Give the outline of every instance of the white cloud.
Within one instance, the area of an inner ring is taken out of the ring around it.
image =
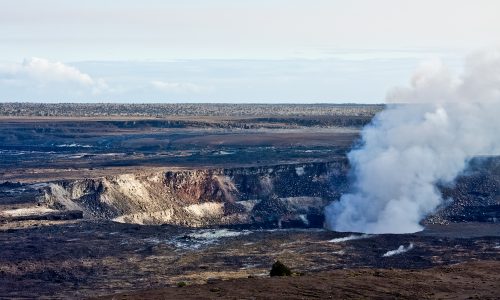
[[[32,57],[34,58],[25,59],[21,68],[21,72],[25,72],[29,76],[39,81],[45,81],[66,82],[68,81],[77,83],[84,86],[91,86],[95,84],[95,81],[87,74],[81,72],[77,69],[66,65],[60,62],[51,62],[45,59]]]
[[[54,88],[54,86],[60,86],[65,88],[69,87],[73,89],[76,87],[80,90],[90,91],[92,94],[96,94],[108,88],[104,80],[92,78],[89,74],[84,73],[75,68],[60,62],[54,62],[41,58],[32,57],[24,60],[22,63],[13,63],[0,65],[0,84],[21,87],[42,89],[40,90]]]

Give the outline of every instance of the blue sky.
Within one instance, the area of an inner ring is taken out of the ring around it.
[[[497,16],[500,2],[495,0],[423,0],[415,1],[377,0],[272,0],[264,1],[208,0],[164,1],[154,0],[132,1],[90,0],[84,1],[48,0],[0,0],[0,101],[20,101],[209,102],[383,102],[387,90],[396,85],[405,84],[413,71],[421,61],[438,58],[458,70],[464,56],[472,50],[500,45],[500,21]]]

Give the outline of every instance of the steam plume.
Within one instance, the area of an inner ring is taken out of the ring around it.
[[[441,194],[436,187],[436,183],[452,182],[466,167],[469,160],[475,156],[500,154],[500,50],[475,53],[467,58],[463,75],[455,78],[444,65],[438,61],[424,64],[417,69],[411,81],[411,87],[395,89],[388,94],[388,102],[393,103],[375,117],[372,123],[363,129],[361,146],[348,154],[355,179],[352,192],[341,197],[340,201],[332,203],[325,209],[327,224],[332,230],[372,233],[403,233],[420,231],[423,227],[418,223],[437,208],[442,202]]]
[[[413,249],[414,246],[413,243],[410,243],[408,247],[403,246],[405,245],[400,245],[398,248],[398,249],[388,251],[381,257],[388,257],[401,254],[406,252],[412,249]]]

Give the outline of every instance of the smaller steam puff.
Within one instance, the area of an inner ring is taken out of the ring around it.
[[[406,252],[412,249],[413,249],[414,246],[413,243],[410,243],[408,247],[403,246],[405,245],[400,245],[397,249],[386,252],[382,257],[388,257],[401,254]]]
[[[344,237],[339,238],[335,238],[329,241],[329,242],[334,243],[339,243],[348,241],[353,240],[364,239],[370,237],[374,235],[364,234],[362,235],[351,235]]]

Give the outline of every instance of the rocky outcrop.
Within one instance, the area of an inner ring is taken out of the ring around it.
[[[142,172],[89,179],[52,182],[45,189],[44,203],[53,209],[81,210],[86,218],[110,219],[120,222],[144,224],[170,224],[193,227],[215,225],[258,224],[265,226],[322,226],[322,209],[328,202],[339,197],[346,187],[347,161],[339,158],[339,161],[241,168],[186,170],[176,171]]]

